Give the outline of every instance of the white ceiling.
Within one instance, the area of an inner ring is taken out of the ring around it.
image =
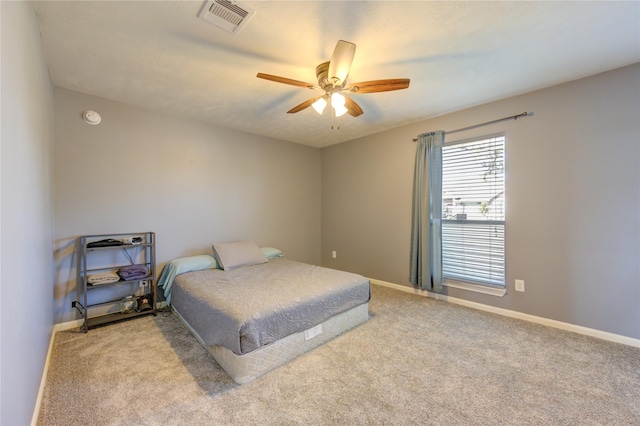
[[[257,12],[235,36],[197,17],[205,1],[128,2],[124,1],[53,1],[35,2],[45,53],[52,81],[56,86],[156,110],[195,118],[222,126],[316,147],[323,147],[469,107],[640,62],[640,2],[563,2],[299,1],[242,1]],[[348,82],[395,78],[411,78],[409,89],[392,92],[352,95],[365,111],[361,117],[339,117],[340,130],[331,130],[330,107],[320,117],[311,107],[294,115],[285,112],[318,92],[255,78],[258,71],[316,84],[315,66],[329,59],[339,38],[358,45]]]

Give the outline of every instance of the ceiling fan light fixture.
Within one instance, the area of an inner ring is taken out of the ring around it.
[[[323,112],[325,107],[326,107],[327,103],[326,99],[323,97],[321,97],[312,104],[312,106],[318,114],[322,115]]]
[[[256,77],[293,86],[320,91],[325,93],[306,100],[287,111],[288,114],[297,113],[311,106],[321,115],[330,101],[332,108],[332,117],[339,117],[347,113],[353,117],[357,117],[363,114],[362,108],[350,97],[340,94],[339,91],[347,94],[384,92],[405,89],[409,87],[410,80],[407,78],[397,79],[372,80],[348,85],[346,81],[355,53],[355,44],[340,39],[337,43],[330,61],[320,63],[316,68],[317,85],[287,78],[263,73],[257,73]],[[210,0],[214,1],[230,1],[228,0]]]
[[[347,112],[347,108],[345,106],[345,97],[341,94],[337,92],[334,92],[331,96],[331,104],[335,112],[336,117],[342,116],[343,115]]]
[[[331,104],[333,108],[339,107],[340,106],[344,107],[345,103],[345,97],[341,94],[337,92],[336,92],[331,95]]]
[[[348,112],[347,108],[343,106],[336,106],[338,107],[334,107],[335,115],[337,117],[339,117],[343,115]]]

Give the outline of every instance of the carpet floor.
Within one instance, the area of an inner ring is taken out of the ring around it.
[[[38,425],[415,425],[640,425],[640,349],[483,312],[379,286],[373,285],[369,321],[246,385],[236,385],[209,354],[172,314],[161,313],[95,329],[85,334],[74,329],[56,334]]]

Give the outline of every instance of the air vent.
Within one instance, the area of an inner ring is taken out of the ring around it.
[[[233,34],[237,34],[255,12],[255,10],[239,2],[226,0],[207,0],[199,16],[199,17]]]

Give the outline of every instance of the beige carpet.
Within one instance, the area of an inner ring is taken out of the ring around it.
[[[373,285],[369,321],[247,385],[237,386],[173,315],[160,314],[111,325],[82,334],[75,330],[57,333],[39,419],[40,425],[379,425],[640,425],[640,349],[625,346],[482,312]]]

